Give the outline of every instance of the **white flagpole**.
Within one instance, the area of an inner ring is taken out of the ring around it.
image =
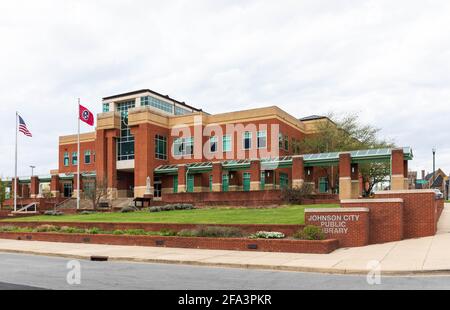
[[[80,98],[78,98],[78,111],[77,115],[78,127],[78,138],[77,149],[78,147],[77,154],[77,210],[81,209],[80,208],[80,158],[81,160],[80,151],[80,117],[79,113],[80,107]]]
[[[17,165],[18,159],[18,113],[16,110],[16,127],[15,146],[15,169],[14,188],[14,211],[17,211],[17,184],[18,186],[17,177],[17,169],[18,163]]]

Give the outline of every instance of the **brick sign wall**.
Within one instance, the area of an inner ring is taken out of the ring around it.
[[[403,200],[399,198],[394,198],[390,199],[365,199],[343,200],[341,202],[341,208],[349,208],[362,207],[370,210],[369,216],[370,220],[369,239],[370,244],[382,243],[403,240]]]
[[[338,239],[339,241],[340,247],[353,247],[364,246],[369,243],[369,209],[365,208],[332,208],[328,209],[305,209],[305,225],[312,225],[320,227],[329,239]]]
[[[437,228],[439,200],[435,200],[435,192],[432,190],[400,190],[396,191],[382,191],[374,193],[376,198],[400,198],[404,200],[403,218],[404,238],[413,238],[430,236],[435,235]]]

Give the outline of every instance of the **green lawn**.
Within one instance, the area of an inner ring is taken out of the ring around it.
[[[63,222],[139,222],[162,223],[181,223],[204,224],[304,224],[304,210],[307,208],[325,208],[338,207],[338,205],[328,204],[320,205],[295,205],[276,208],[266,208],[262,209],[246,208],[219,208],[173,211],[169,211],[154,213],[143,211],[131,213],[100,213],[85,215],[42,216],[36,216],[14,219],[14,221],[23,222],[40,221]],[[10,219],[3,221],[12,221]]]

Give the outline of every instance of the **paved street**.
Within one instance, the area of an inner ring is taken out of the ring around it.
[[[368,285],[365,276],[334,275],[277,271],[250,270],[229,268],[202,267],[179,265],[136,263],[102,262],[81,261],[81,285],[69,285],[66,280],[68,271],[67,264],[71,259],[51,257],[17,254],[0,254],[0,289],[29,289],[36,288],[59,289],[190,289],[225,289],[229,290],[246,289],[337,289],[450,289],[450,276],[419,277],[381,277],[382,285]]]

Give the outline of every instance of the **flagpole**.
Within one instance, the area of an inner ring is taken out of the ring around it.
[[[16,136],[15,137],[15,169],[14,188],[14,211],[17,211],[17,183],[18,185],[17,178],[17,174],[18,150],[18,113],[16,110],[16,127],[15,132]]]
[[[80,115],[80,98],[78,98],[78,111],[77,115],[78,129],[78,134],[77,149],[78,147],[77,154],[77,210],[81,209],[80,208],[80,162],[81,158],[80,153]]]

